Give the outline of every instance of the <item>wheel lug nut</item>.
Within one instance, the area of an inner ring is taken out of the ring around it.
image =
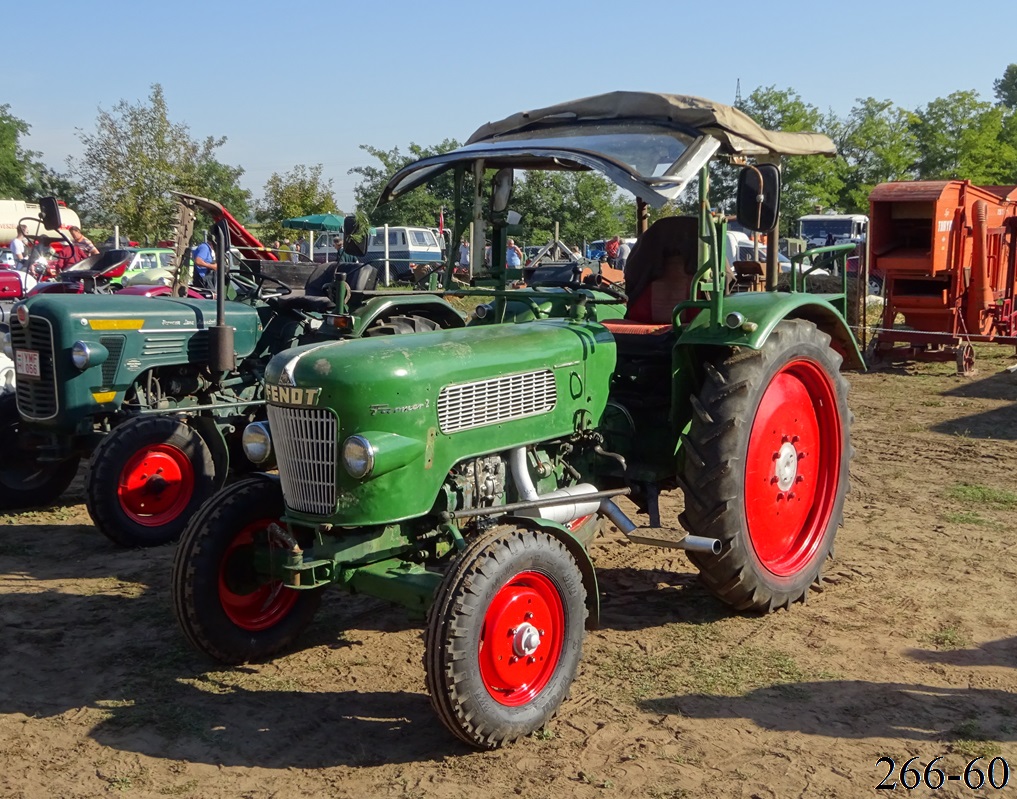
[[[535,662],[536,658],[532,656],[531,656],[527,658],[527,662],[528,664],[532,664]]]
[[[794,492],[788,492],[787,497],[788,500],[794,499],[796,497],[795,496]]]
[[[531,612],[526,612],[524,615],[524,619],[528,620],[533,618],[534,616],[535,615]]]
[[[791,440],[789,436],[785,434],[785,435],[782,436],[782,443],[787,443]]]
[[[775,500],[779,501],[785,498],[783,492],[778,492],[778,493]]]
[[[804,477],[800,475],[799,474],[796,478],[795,482],[798,483],[804,482]]]
[[[791,437],[791,443],[794,444],[798,443],[800,439],[800,437],[796,435],[795,435]]]
[[[511,656],[508,663],[513,664],[517,662],[519,658],[515,656]]]

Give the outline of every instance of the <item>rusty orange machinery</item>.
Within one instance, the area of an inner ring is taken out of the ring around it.
[[[869,252],[871,273],[884,279],[885,303],[881,329],[874,340],[877,354],[889,354],[902,342],[909,357],[950,358],[969,348],[967,342],[990,341],[1017,344],[1017,317],[1014,302],[1017,273],[1017,186],[976,186],[966,180],[883,183],[870,192]],[[893,329],[898,313],[904,317],[904,329]]]

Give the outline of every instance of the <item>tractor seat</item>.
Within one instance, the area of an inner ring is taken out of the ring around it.
[[[658,220],[638,239],[628,259],[625,269],[629,298],[625,316],[622,320],[608,320],[603,323],[615,335],[661,336],[673,331],[673,312],[677,304],[690,298],[698,247],[698,220],[694,217],[667,217]]]

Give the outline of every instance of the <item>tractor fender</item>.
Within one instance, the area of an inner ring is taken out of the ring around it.
[[[582,575],[583,583],[586,590],[586,604],[588,613],[586,625],[587,630],[597,629],[599,625],[599,592],[595,569],[590,555],[582,543],[562,525],[539,517],[525,517],[509,515],[504,518],[522,527],[539,530],[553,536],[561,542],[575,559]]]
[[[353,331],[354,336],[362,336],[369,327],[379,320],[401,315],[408,316],[421,316],[432,320],[444,328],[456,328],[465,326],[465,317],[445,300],[435,295],[422,293],[415,295],[406,295],[394,294],[390,297],[372,297],[354,311],[355,319]]]
[[[198,415],[186,419],[186,423],[194,429],[209,448],[212,457],[215,474],[217,491],[225,485],[230,465],[229,450],[227,443],[219,426],[211,416]]]
[[[733,329],[726,326],[712,324],[712,309],[704,308],[686,328],[677,341],[678,347],[708,346],[745,347],[756,350],[760,349],[778,323],[786,319],[805,319],[813,322],[821,330],[831,336],[833,348],[844,358],[844,368],[865,370],[865,364],[857,343],[844,317],[831,302],[837,295],[778,292],[748,292],[724,297],[723,314],[740,313],[754,329],[745,329],[746,325]]]

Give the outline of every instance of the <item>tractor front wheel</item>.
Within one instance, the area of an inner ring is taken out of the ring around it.
[[[171,591],[176,618],[189,642],[197,649],[222,663],[235,664],[263,660],[291,645],[312,620],[321,602],[322,589],[299,590],[286,587],[271,566],[292,546],[270,531],[270,526],[279,522],[284,506],[281,488],[277,482],[249,477],[223,489],[207,502],[187,527],[178,546],[173,565]]]
[[[442,723],[460,739],[477,748],[493,749],[541,728],[554,716],[573,682],[580,658],[586,620],[586,593],[579,566],[561,542],[546,533],[512,528],[496,528],[479,537],[462,553],[441,584],[429,614],[424,661],[430,700]]]
[[[186,424],[168,417],[155,416],[132,419],[118,426],[102,440],[90,459],[85,477],[86,506],[93,521],[102,533],[120,546],[141,547],[160,545],[177,539],[190,518],[215,489],[215,468],[210,450],[199,434]]]
[[[778,324],[759,351],[742,350],[704,364],[705,380],[692,402],[694,413],[689,432],[683,439],[683,487],[687,505],[680,522],[695,535],[717,538],[722,542],[721,554],[688,553],[710,590],[727,603],[741,610],[768,612],[804,600],[811,586],[818,586],[822,566],[831,553],[848,486],[850,412],[847,405],[847,382],[840,374],[841,357],[830,346],[830,337],[807,320],[786,320]]]
[[[60,497],[76,476],[80,459],[76,456],[57,462],[40,460],[37,451],[24,446],[19,434],[20,418],[14,394],[0,395],[0,435],[12,448],[0,464],[0,510],[15,510],[48,505]]]

